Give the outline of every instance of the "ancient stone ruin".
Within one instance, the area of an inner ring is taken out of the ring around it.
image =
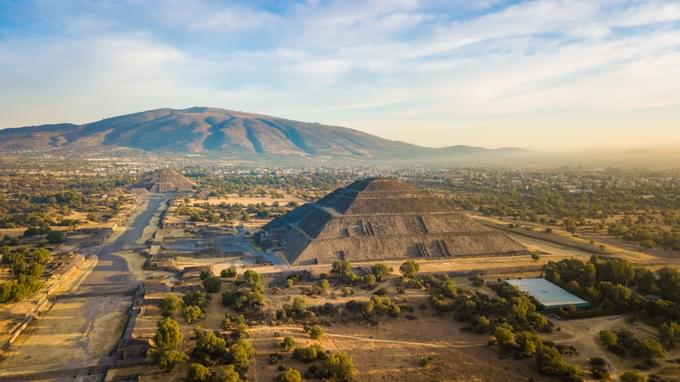
[[[194,191],[195,184],[181,174],[171,169],[160,169],[144,176],[140,181],[129,187],[132,189],[144,189],[150,192],[161,192],[159,193],[171,192],[190,193]]]
[[[408,258],[435,259],[476,255],[498,255],[522,252],[525,248],[501,232],[491,230],[456,210],[449,201],[426,190],[419,189],[405,181],[383,178],[370,178],[357,181],[346,187],[337,189],[315,203],[309,203],[273,220],[264,227],[259,237],[263,244],[273,250],[281,249],[290,264],[299,265],[330,263],[337,259],[352,261],[365,261]]]

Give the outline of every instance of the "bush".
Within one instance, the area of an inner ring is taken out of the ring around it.
[[[235,267],[231,266],[231,267],[222,270],[220,274],[221,277],[224,278],[236,277],[237,275],[237,271]]]
[[[211,379],[211,382],[243,382],[239,374],[236,370],[233,365],[229,365],[222,368],[217,369]]]
[[[49,231],[47,234],[46,238],[49,243],[54,244],[59,244],[64,242],[65,240],[65,234],[61,231]]]
[[[293,358],[301,362],[309,363],[325,357],[325,353],[323,349],[320,345],[314,344],[307,347],[303,347],[295,348],[293,352]]]
[[[205,288],[206,292],[211,293],[218,293],[221,288],[222,282],[220,278],[211,276],[204,279],[202,283],[204,288]]]
[[[171,316],[180,310],[182,304],[182,300],[175,294],[171,294],[166,296],[161,303],[161,311],[162,315],[167,317]]]
[[[404,277],[411,278],[412,278],[418,273],[420,268],[419,264],[414,261],[410,260],[405,262],[400,266],[400,271]]]
[[[201,320],[206,316],[202,309],[198,306],[194,305],[187,305],[182,310],[182,316],[185,321],[189,324],[191,324],[197,321]]]
[[[350,381],[353,379],[355,372],[352,359],[347,353],[339,352],[330,354],[320,367],[321,373],[326,378],[331,378],[340,381]]]
[[[390,267],[384,264],[376,264],[371,267],[371,272],[375,277],[378,282],[382,282],[388,276],[392,273],[393,269]]]
[[[189,366],[187,377],[188,382],[207,382],[210,377],[210,370],[206,367],[198,363],[194,363]]]
[[[636,370],[632,370],[624,373],[621,377],[621,382],[646,382],[648,381],[648,377]]]
[[[302,380],[302,376],[300,372],[298,370],[290,368],[287,368],[284,372],[277,377],[276,381],[279,382],[301,382]]]
[[[280,349],[285,352],[292,351],[295,347],[295,341],[292,337],[286,336],[288,337],[284,337],[283,341],[279,344]]]
[[[170,371],[174,369],[176,365],[183,363],[187,361],[189,357],[186,353],[175,350],[167,350],[159,353],[157,361],[158,365],[163,369],[167,371]]]
[[[324,333],[323,329],[318,325],[314,325],[310,328],[309,333],[311,338],[314,339],[318,339],[322,337]]]

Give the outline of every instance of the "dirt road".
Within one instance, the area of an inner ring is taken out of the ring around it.
[[[102,363],[114,347],[123,330],[127,316],[126,312],[131,303],[132,297],[119,292],[136,288],[139,282],[129,268],[126,259],[116,254],[129,246],[133,246],[151,221],[154,214],[168,199],[168,195],[151,194],[127,227],[115,233],[105,242],[97,253],[99,261],[91,272],[73,293],[73,297],[63,296],[57,300],[51,310],[43,316],[14,344],[8,357],[0,363],[0,375],[4,375],[25,372],[86,367]],[[111,295],[102,295],[107,290]]]

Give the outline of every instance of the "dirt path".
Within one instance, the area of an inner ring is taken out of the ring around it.
[[[450,342],[443,344],[425,342],[405,341],[400,340],[378,339],[364,336],[336,334],[327,332],[323,335],[326,337],[333,338],[349,339],[366,342],[381,343],[401,345],[411,346],[415,346],[444,349],[447,348],[466,348],[486,346],[487,342]],[[251,327],[249,331],[257,332],[264,331],[292,331],[300,333],[304,333],[302,328],[294,326],[276,326],[272,327]],[[270,340],[275,337],[263,337],[258,340]]]
[[[131,303],[131,297],[122,295],[101,295],[102,292],[135,288],[139,282],[128,266],[127,260],[119,255],[120,251],[133,244],[141,235],[160,205],[167,199],[167,195],[149,195],[147,201],[130,220],[130,224],[119,231],[107,240],[97,253],[99,262],[74,292],[76,296],[80,295],[97,294],[97,297],[76,297],[59,299],[49,311],[38,319],[14,345],[5,360],[0,361],[0,375],[10,373],[84,367],[100,363],[115,346],[123,330],[127,316],[126,312]]]

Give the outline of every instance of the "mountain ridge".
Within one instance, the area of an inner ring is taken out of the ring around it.
[[[11,128],[0,130],[0,151],[32,151],[105,149],[128,148],[152,152],[158,152],[265,157],[272,156],[331,157],[365,159],[396,158],[436,158],[456,155],[521,154],[529,151],[518,148],[489,149],[481,147],[461,145],[433,148],[383,138],[346,127],[326,125],[315,122],[304,122],[262,114],[215,108],[196,106],[184,109],[164,108],[105,118],[101,120],[84,124],[60,123]]]

